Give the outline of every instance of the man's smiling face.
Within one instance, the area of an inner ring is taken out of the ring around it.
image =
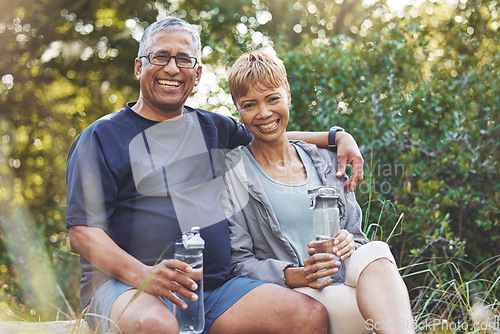
[[[164,66],[150,64],[146,56],[135,60],[135,75],[140,81],[141,94],[138,103],[139,108],[138,112],[142,115],[147,118],[155,119],[164,117],[171,118],[182,114],[182,107],[195,86],[199,84],[202,70],[199,64],[194,69],[178,68],[173,57],[168,64]],[[151,44],[147,52],[154,53],[162,53],[173,56],[184,56],[193,57],[195,53],[193,40],[189,33],[179,30],[174,30],[170,31],[162,30],[153,34]]]

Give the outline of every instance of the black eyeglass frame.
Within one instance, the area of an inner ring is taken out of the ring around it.
[[[149,53],[138,58],[147,58],[148,62],[153,65],[164,66],[168,65],[170,62],[173,57],[174,59],[177,67],[180,68],[192,69],[195,68],[198,63],[198,61],[196,57],[177,55],[179,56],[174,56],[162,53]],[[188,58],[194,60],[193,66],[189,66],[179,65],[178,60],[178,58]],[[164,63],[156,63],[151,60],[152,56],[155,56],[158,55],[168,58],[168,60]]]

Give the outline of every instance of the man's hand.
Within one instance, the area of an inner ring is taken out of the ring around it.
[[[163,296],[175,304],[183,309],[187,309],[187,304],[178,297],[177,294],[193,301],[197,300],[198,296],[194,292],[198,287],[194,280],[200,280],[203,274],[201,270],[195,270],[189,265],[181,261],[172,259],[163,260],[158,264],[152,267],[145,267],[143,286],[138,289],[144,287],[144,291],[153,295]]]
[[[344,182],[344,186],[347,192],[354,191],[355,187],[361,183],[363,179],[363,166],[364,160],[360,152],[357,144],[353,137],[348,133],[338,131],[335,136],[335,143],[337,147],[338,169],[336,176],[340,177],[345,174],[347,164],[352,164],[353,175],[348,180]]]
[[[94,265],[97,269],[109,276],[115,278],[128,285],[156,296],[163,296],[182,308],[187,308],[186,303],[176,296],[174,293],[195,301],[198,296],[192,292],[198,288],[194,280],[201,280],[202,272],[181,261],[171,259],[162,261],[154,266],[147,266],[119,247],[101,228],[84,226],[74,226],[69,228],[71,246]]]

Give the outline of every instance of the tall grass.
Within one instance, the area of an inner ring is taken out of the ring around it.
[[[437,266],[437,271],[447,271],[453,274],[453,279],[444,280],[432,269],[414,270],[425,263],[420,263],[400,269],[407,273],[402,276],[407,277],[414,275],[429,275],[428,284],[415,288],[411,292],[415,296],[412,303],[416,327],[423,332],[462,333],[500,333],[500,303],[498,299],[499,285],[499,271],[500,255],[482,262],[471,272],[462,272],[460,260],[451,258]]]
[[[442,238],[438,238],[421,248],[420,254],[415,254],[410,264],[399,268],[403,279],[413,278],[417,277],[423,285],[409,289],[416,333],[436,333],[440,334],[463,333],[500,333],[500,255],[491,258],[468,270],[472,264],[460,258],[458,252],[446,253],[441,257],[426,258],[423,253],[436,244],[445,249],[452,249],[457,246],[451,241]],[[371,240],[382,240],[388,243],[404,231],[404,214],[396,215],[398,220],[393,223],[391,231],[386,235],[382,222],[386,211],[387,201],[380,201],[381,207],[377,222],[366,225],[365,232]]]

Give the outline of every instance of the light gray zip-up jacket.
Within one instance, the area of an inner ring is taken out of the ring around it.
[[[226,155],[226,172],[225,176],[226,192],[221,198],[229,221],[231,241],[231,267],[233,275],[241,275],[285,286],[284,270],[288,267],[297,267],[301,265],[295,252],[284,236],[274,212],[250,160],[242,148],[237,147]],[[326,149],[319,149],[315,146],[301,141],[293,141],[293,143],[303,148],[305,152],[309,154],[324,186],[334,187],[338,189],[341,195],[339,199],[340,219],[341,228],[347,230],[354,235],[354,239],[357,248],[369,241],[361,229],[362,211],[355,198],[354,193],[346,193],[343,186],[346,177],[336,178],[336,172],[338,163],[336,154]]]

